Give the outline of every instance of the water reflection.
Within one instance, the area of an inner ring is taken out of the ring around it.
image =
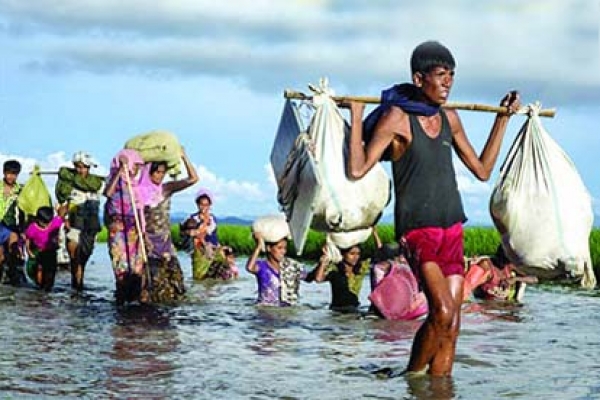
[[[492,320],[502,320],[512,322],[523,322],[523,316],[520,314],[524,305],[522,303],[495,301],[483,301],[481,302],[476,302],[468,303],[463,306],[462,313],[463,315],[468,314],[478,314],[482,322],[488,322]]]
[[[436,400],[443,400],[454,399],[456,395],[454,380],[450,377],[414,376],[416,377],[407,377],[406,380],[408,388],[407,392],[411,399]]]
[[[118,309],[116,313],[116,322],[109,331],[112,341],[112,347],[108,354],[109,360],[106,370],[106,388],[108,393],[121,396],[137,396],[149,398],[168,398],[172,390],[172,380],[177,368],[173,361],[172,354],[177,354],[180,343],[177,331],[170,323],[169,315],[163,310],[150,306],[134,306]]]
[[[294,309],[290,308],[282,309],[273,307],[251,306],[250,311],[253,317],[248,320],[248,334],[251,338],[247,347],[259,356],[271,356],[276,354],[284,348],[286,339],[283,329],[293,326],[293,317]]]

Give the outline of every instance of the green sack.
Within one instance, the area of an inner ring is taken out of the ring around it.
[[[155,130],[147,133],[138,135],[128,140],[123,148],[136,150],[145,162],[160,161],[166,161],[168,166],[167,169],[169,175],[174,176],[179,175],[181,171],[180,162],[181,164],[181,146],[176,136],[168,131]]]
[[[39,207],[46,206],[52,207],[52,202],[50,193],[39,172],[39,166],[35,166],[28,181],[23,186],[17,199],[17,206],[28,216],[35,216]]]
[[[98,193],[101,189],[105,179],[99,175],[89,174],[84,177],[78,174],[74,168],[61,167],[58,172],[58,177],[55,188],[55,192],[56,198],[60,204],[68,201],[74,189],[84,192]]]

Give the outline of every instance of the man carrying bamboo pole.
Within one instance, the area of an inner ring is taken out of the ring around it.
[[[77,294],[84,290],[84,277],[86,265],[93,251],[97,233],[102,229],[99,218],[100,192],[104,183],[103,177],[90,173],[90,169],[97,166],[88,153],[79,151],[73,155],[72,161],[75,168],[61,167],[58,172],[58,177],[55,189],[55,194],[59,204],[66,205],[68,209],[66,220],[67,232],[66,236],[67,248],[70,257],[71,287]]]
[[[440,107],[447,101],[454,79],[455,60],[449,50],[438,42],[429,41],[416,46],[411,57],[411,69],[413,84],[397,85],[382,93],[382,104],[365,121],[365,142],[363,146],[363,123],[364,103],[350,100],[344,105],[350,109],[351,121],[348,173],[352,179],[361,179],[385,154],[392,163],[395,198],[395,234],[397,240],[405,238],[415,259],[412,265],[423,286],[429,304],[429,314],[415,336],[407,371],[413,373],[424,372],[436,376],[451,376],[460,324],[460,308],[463,298],[464,269],[463,264],[463,224],[466,220],[452,162],[452,148],[469,170],[481,181],[488,181],[496,161],[510,116],[520,108],[520,100],[517,91],[510,91],[501,101],[507,112],[497,114],[483,152],[477,155],[466,135],[456,110],[444,110]]]

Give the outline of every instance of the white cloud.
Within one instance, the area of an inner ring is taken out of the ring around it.
[[[276,210],[276,195],[273,186],[269,181],[268,175],[264,182],[243,181],[235,179],[231,179],[219,176],[214,172],[202,165],[196,166],[200,180],[197,184],[190,188],[173,196],[172,203],[172,208],[173,212],[192,212],[196,207],[194,202],[195,196],[200,188],[208,188],[214,196],[213,210],[219,216],[226,216],[230,215],[241,216],[251,216],[259,214],[270,207]]]
[[[305,83],[323,75],[347,84],[351,90],[363,91],[375,84],[389,83],[408,78],[408,60],[410,51],[419,41],[438,38],[454,50],[458,63],[457,91],[464,97],[498,97],[508,88],[519,87],[550,102],[598,99],[600,91],[598,39],[597,2],[553,0],[528,4],[512,0],[499,5],[487,2],[460,1],[449,4],[440,0],[423,1],[416,5],[403,2],[314,1],[231,1],[227,2],[201,1],[158,2],[147,0],[126,1],[74,0],[47,1],[42,8],[37,3],[14,0],[0,0],[0,17],[5,31],[13,34],[15,51],[23,55],[24,65],[43,71],[86,71],[94,73],[153,72],[168,74],[223,76],[238,80],[257,90],[278,91],[290,84]],[[427,23],[415,24],[423,15],[427,15]]]
[[[492,186],[489,181],[485,182],[480,181],[474,177],[474,176],[458,158],[454,157],[453,161],[459,190],[463,195],[479,197],[482,196],[489,196],[491,194]]]
[[[273,189],[277,190],[277,183],[273,169],[271,165],[272,164],[265,164],[264,166],[264,170],[267,175],[267,181],[272,185]]]

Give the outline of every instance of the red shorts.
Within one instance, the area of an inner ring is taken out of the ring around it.
[[[406,233],[404,237],[415,262],[417,268],[416,272],[419,276],[420,268],[425,262],[436,262],[439,266],[443,275],[447,277],[451,275],[459,275],[464,276],[465,271],[464,264],[463,228],[461,223],[457,223],[447,228],[431,227],[420,228],[414,229]]]

